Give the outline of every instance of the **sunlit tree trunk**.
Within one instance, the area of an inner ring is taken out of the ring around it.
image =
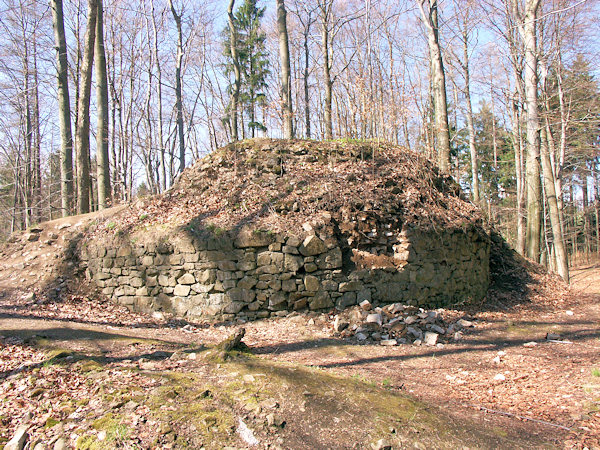
[[[285,138],[290,139],[294,138],[292,100],[291,91],[291,79],[290,58],[286,14],[284,0],[277,0],[277,23],[279,38],[279,48],[281,63],[281,95],[283,111],[284,133]]]
[[[103,209],[107,207],[110,201],[111,194],[109,160],[109,115],[108,92],[107,70],[104,41],[103,16],[103,7],[102,0],[98,0],[98,10],[96,22],[95,55],[97,94],[97,134],[96,138],[97,146],[96,156],[97,162],[97,177],[98,209]]]
[[[435,129],[438,163],[441,170],[448,174],[450,170],[450,142],[448,117],[445,75],[441,50],[439,40],[438,11],[438,5],[437,0],[419,0],[419,6],[421,13],[422,20],[427,30],[428,44],[429,48],[434,108]]]
[[[241,83],[241,72],[237,47],[237,31],[235,25],[233,11],[235,0],[230,0],[229,3],[227,12],[228,16],[229,37],[230,51],[233,65],[234,75],[234,83],[231,95],[229,110],[230,122],[232,138],[235,141],[239,140],[238,123],[238,119],[239,99]]]
[[[90,98],[92,78],[92,69],[94,54],[94,49],[96,30],[96,21],[98,9],[98,4],[97,0],[88,0],[88,11],[87,26],[84,41],[84,52],[81,70],[78,109],[76,158],[77,160],[77,213],[80,214],[89,212],[90,204],[90,164],[89,160],[90,152],[89,134],[90,120],[89,112],[90,108]]]
[[[181,73],[183,57],[183,48],[182,27],[181,18],[182,14],[178,14],[175,9],[172,0],[170,0],[169,3],[173,17],[176,23],[178,40],[177,38],[177,52],[175,72],[175,79],[176,85],[175,89],[176,99],[176,107],[179,148],[179,157],[180,163],[178,171],[179,173],[183,172],[185,165],[185,145],[184,130],[183,113],[182,90],[182,77]]]

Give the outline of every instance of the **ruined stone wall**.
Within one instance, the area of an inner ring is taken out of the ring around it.
[[[117,234],[106,239],[84,243],[81,248],[80,257],[87,276],[95,282],[105,295],[117,302],[139,311],[163,311],[191,319],[244,317],[250,319],[284,315],[295,310],[323,310],[335,307],[341,309],[365,300],[375,303],[401,302],[414,305],[433,307],[477,301],[485,296],[489,283],[489,244],[486,235],[474,228],[467,230],[421,231],[405,227],[395,238],[392,252],[384,252],[368,245],[350,247],[342,236],[336,235],[331,227],[320,230],[309,229],[304,236],[293,236],[265,231],[244,231],[233,236],[229,233],[196,236],[185,230],[153,238],[150,242]]]

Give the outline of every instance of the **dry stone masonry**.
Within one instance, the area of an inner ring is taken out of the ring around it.
[[[438,307],[481,300],[486,294],[489,283],[489,239],[479,227],[470,226],[465,229],[420,230],[405,224],[399,232],[390,232],[384,223],[369,231],[371,236],[360,237],[361,217],[339,224],[328,212],[324,214],[304,226],[304,235],[298,236],[246,228],[239,231],[205,230],[199,234],[185,228],[160,236],[134,238],[118,233],[82,245],[79,257],[88,277],[93,280],[105,295],[133,310],[148,312],[161,311],[192,319],[231,319],[238,317],[253,319],[287,315],[293,311],[343,309],[367,301],[373,305],[397,303],[421,307]]]

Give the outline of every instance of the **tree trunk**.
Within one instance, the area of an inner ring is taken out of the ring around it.
[[[558,274],[562,277],[565,282],[569,283],[569,275],[567,254],[564,241],[555,187],[554,176],[550,162],[550,157],[547,142],[547,132],[542,128],[542,136],[540,149],[541,151],[541,163],[543,171],[544,186],[549,213],[551,228],[552,232],[556,266]]]
[[[157,75],[156,74],[157,79],[158,113],[158,135],[160,154],[160,164],[161,168],[160,172],[161,182],[158,183],[162,187],[162,191],[166,190],[167,177],[166,172],[166,152],[163,133],[164,128],[163,119],[162,94],[162,73],[159,54],[158,43],[158,31],[156,22],[154,2],[151,0],[154,46],[154,55],[156,63]]]
[[[283,111],[284,133],[284,137],[288,139],[293,139],[294,135],[293,122],[293,115],[291,89],[291,79],[290,58],[286,14],[284,0],[277,0],[277,22],[279,38],[279,49],[281,61],[281,95]]]
[[[526,171],[527,201],[527,232],[526,236],[527,256],[534,260],[539,262],[542,221],[542,195],[540,175],[540,126],[538,114],[538,80],[537,69],[538,65],[537,44],[537,16],[540,0],[527,0],[525,15],[519,23],[519,29],[524,43],[525,53],[525,100],[527,112],[527,148]]]
[[[234,72],[234,84],[231,95],[230,104],[230,122],[233,142],[239,140],[238,125],[238,118],[239,98],[241,83],[241,72],[237,48],[237,31],[235,27],[233,11],[235,0],[230,0],[228,7],[228,23],[230,35],[230,50]]]
[[[175,73],[176,83],[175,93],[176,95],[176,104],[177,122],[179,146],[179,155],[180,163],[178,171],[179,173],[183,172],[185,165],[185,152],[184,129],[183,116],[182,93],[182,87],[181,72],[183,56],[183,50],[182,29],[181,18],[182,14],[177,14],[173,4],[172,0],[169,0],[171,11],[176,24],[178,36],[177,47],[177,53]]]
[[[76,151],[77,167],[77,213],[80,214],[89,212],[90,204],[90,198],[89,191],[90,187],[89,138],[90,115],[89,117],[91,87],[92,79],[92,68],[94,53],[94,49],[96,30],[96,21],[98,9],[98,4],[97,0],[88,0],[88,13],[87,26],[84,41],[84,53],[81,70],[80,85],[80,92],[78,106],[77,137],[77,147]]]
[[[310,27],[312,22],[309,11],[309,14],[303,35],[304,57],[305,57],[304,66],[303,82],[304,86],[305,115],[305,138],[310,139],[311,137],[310,103],[309,84],[309,72],[310,62],[309,43]]]
[[[330,44],[329,22],[331,11],[332,1],[326,1],[320,6],[321,10],[322,29],[321,29],[323,60],[323,71],[325,90],[324,119],[324,133],[325,139],[333,139],[332,107],[333,95],[332,91],[333,87],[333,82],[331,77]]]
[[[97,161],[97,177],[98,209],[103,209],[107,207],[110,202],[111,191],[110,182],[109,157],[109,115],[108,92],[107,70],[104,41],[103,20],[103,7],[102,0],[98,0],[98,10],[96,22],[95,56],[97,91],[97,135],[96,139],[97,145],[96,157]]]
[[[467,109],[467,125],[469,136],[469,145],[471,160],[472,184],[472,196],[474,204],[478,204],[480,200],[478,166],[478,158],[476,146],[475,131],[471,98],[470,89],[470,74],[469,63],[468,40],[467,24],[465,22],[464,27],[465,27],[462,33],[463,47],[463,54],[464,60],[462,65],[465,83],[464,92]]]
[[[419,0],[419,6],[423,22],[428,31],[428,38],[434,107],[435,125],[435,132],[437,147],[438,163],[441,170],[445,173],[449,173],[450,169],[450,143],[445,76],[442,55],[439,40],[438,13],[438,5],[437,0]],[[428,1],[428,11],[425,12],[424,3]]]
[[[511,116],[512,124],[512,133],[513,145],[515,156],[516,198],[516,216],[517,234],[516,251],[521,255],[525,255],[525,230],[526,226],[525,221],[525,193],[523,183],[523,152],[521,135],[520,120],[518,97],[518,93],[515,92],[512,102],[512,112]]]

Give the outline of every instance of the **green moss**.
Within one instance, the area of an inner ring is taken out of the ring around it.
[[[51,428],[60,423],[60,421],[52,417],[48,417],[46,420],[45,424],[45,428]]]

